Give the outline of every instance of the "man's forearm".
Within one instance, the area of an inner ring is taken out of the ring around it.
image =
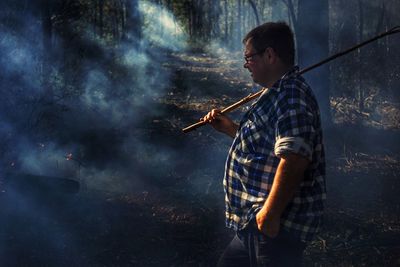
[[[292,154],[282,156],[279,164],[270,193],[262,209],[263,209],[267,217],[280,218],[285,209],[288,204],[292,199],[296,191],[299,187],[303,179],[304,173],[309,163],[308,160],[298,155]]]
[[[231,127],[224,133],[233,138],[236,136],[236,133],[239,127],[239,125],[235,123],[234,124],[233,122],[232,127]]]

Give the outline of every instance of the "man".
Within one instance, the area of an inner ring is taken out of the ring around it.
[[[300,266],[303,252],[308,241],[312,240],[320,226],[325,196],[325,164],[319,108],[314,95],[309,86],[298,72],[298,67],[294,66],[294,47],[293,34],[287,24],[280,22],[263,24],[250,31],[243,40],[245,47],[245,68],[249,70],[254,81],[266,88],[264,92],[243,117],[238,125],[218,110],[214,109],[201,119],[208,122],[217,130],[234,138],[226,163],[224,183],[226,206],[226,225],[236,231],[236,235],[219,260],[218,266]]]

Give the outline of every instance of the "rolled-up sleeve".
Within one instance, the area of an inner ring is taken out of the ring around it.
[[[305,157],[310,161],[312,160],[312,147],[308,144],[307,144],[303,138],[295,137],[284,137],[279,139],[278,139],[275,145],[274,151],[275,155],[280,156],[289,153],[293,153],[301,155]]]

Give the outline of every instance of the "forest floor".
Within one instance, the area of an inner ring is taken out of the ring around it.
[[[34,209],[26,210],[23,202],[11,202],[10,192],[0,192],[0,205],[4,205],[0,211],[0,259],[4,266],[213,266],[234,233],[224,227],[224,211],[222,179],[225,158],[231,141],[207,126],[192,133],[183,134],[180,129],[197,120],[213,107],[223,107],[249,94],[250,84],[239,62],[231,59],[242,55],[228,55],[218,58],[203,54],[171,54],[164,67],[173,71],[172,85],[164,94],[154,97],[154,105],[164,111],[158,115],[150,115],[142,120],[147,122],[136,130],[146,133],[147,139],[165,149],[173,150],[179,155],[172,169],[150,179],[133,190],[117,192],[83,189],[79,194],[64,196],[34,196],[29,200]],[[374,108],[360,113],[350,99],[335,98],[331,100],[335,125],[324,133],[327,156],[327,183],[328,197],[324,225],[316,240],[309,245],[305,252],[305,266],[400,266],[400,155],[400,135],[399,104],[388,102],[374,103]],[[235,119],[240,116],[240,110],[232,114]]]

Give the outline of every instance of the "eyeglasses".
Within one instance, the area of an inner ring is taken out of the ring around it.
[[[245,64],[249,64],[252,60],[253,62],[253,57],[260,54],[263,54],[265,50],[261,51],[263,52],[258,52],[245,56],[244,55]]]

